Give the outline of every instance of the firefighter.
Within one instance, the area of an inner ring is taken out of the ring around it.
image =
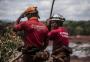
[[[53,62],[70,62],[70,51],[71,53],[69,46],[68,48],[69,44],[69,38],[68,40],[69,36],[67,35],[69,35],[67,30],[64,26],[63,28],[63,23],[65,20],[65,18],[61,15],[56,14],[50,18],[49,21],[49,26],[50,32],[48,34],[49,39],[53,41],[53,48],[52,55],[51,55],[53,58]]]
[[[33,59],[34,55],[38,52],[45,49],[48,44],[47,39],[48,32],[48,28],[41,22],[38,20],[40,18],[38,12],[37,6],[33,5],[32,5],[26,9],[17,20],[17,22],[15,26],[14,25],[14,30],[15,32],[20,31],[24,31],[24,35],[23,39],[24,43],[24,47],[22,49],[23,57],[23,61],[26,62],[39,62],[39,59],[38,61]],[[20,22],[21,18],[25,18],[23,17],[27,17],[27,20],[22,22]],[[19,49],[20,51],[20,48]]]

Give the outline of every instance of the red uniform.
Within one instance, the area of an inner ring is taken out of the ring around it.
[[[69,42],[68,35],[68,33],[64,27],[61,27],[54,29],[49,32],[48,34],[49,38],[53,40],[53,47],[60,47],[62,44],[68,46]]]
[[[32,46],[37,47],[41,47],[43,42],[45,41],[47,37],[48,31],[47,27],[42,23],[37,20],[39,19],[32,18],[27,21],[23,22],[22,21],[19,25],[18,23],[14,28],[17,32],[18,31],[24,30],[25,34],[24,36],[24,40],[25,46]]]

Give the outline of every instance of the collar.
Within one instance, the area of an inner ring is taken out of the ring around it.
[[[31,20],[37,20],[38,22],[38,18],[36,17],[32,17],[28,19]]]

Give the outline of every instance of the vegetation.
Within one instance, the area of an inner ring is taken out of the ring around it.
[[[67,21],[64,23],[64,27],[65,26],[68,28],[70,35],[90,35],[90,21]]]
[[[0,58],[1,62],[8,62],[8,60],[9,60],[11,55],[15,52],[14,50],[19,46],[22,40],[21,41],[21,37],[20,37],[15,34],[16,33],[12,31],[14,30],[10,27],[12,26],[7,26],[7,24],[2,28],[4,29],[0,29]]]

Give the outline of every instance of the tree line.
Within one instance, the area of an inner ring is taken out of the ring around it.
[[[71,35],[90,35],[90,21],[65,21],[64,24],[65,27],[67,27],[70,34]]]
[[[90,35],[90,20],[86,21],[76,21],[70,20],[66,20],[64,23],[64,25],[68,30],[70,34],[71,35]],[[13,25],[14,23],[13,21],[13,23],[2,21],[4,22],[0,21],[0,31],[2,32],[3,31],[4,32],[5,31],[4,27],[8,27],[9,25]],[[46,21],[41,21],[43,22],[47,25]]]

